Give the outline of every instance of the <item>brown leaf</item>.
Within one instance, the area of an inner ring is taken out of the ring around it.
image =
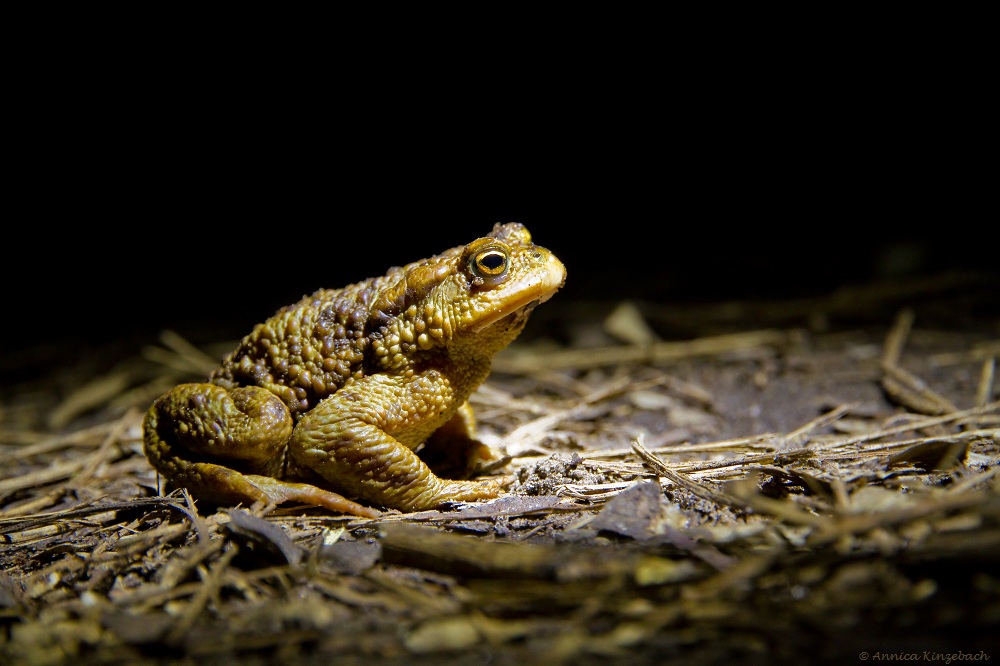
[[[890,456],[887,461],[889,466],[912,464],[928,471],[940,471],[950,469],[959,465],[964,461],[968,451],[969,444],[968,440],[938,439],[922,442]]]
[[[650,481],[637,484],[625,490],[609,501],[601,511],[589,525],[593,529],[606,531],[638,540],[645,540],[655,535],[657,526],[662,516],[662,509],[660,501],[662,490],[658,481]]]
[[[269,550],[279,552],[289,564],[298,564],[304,556],[304,550],[291,541],[281,528],[270,522],[243,510],[233,509],[228,512],[230,519],[227,528],[232,534],[246,537],[253,542],[262,544]]]

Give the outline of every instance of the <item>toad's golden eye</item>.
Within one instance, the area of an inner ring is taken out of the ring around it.
[[[474,254],[470,261],[470,269],[474,276],[480,278],[487,283],[494,283],[503,278],[509,267],[509,255],[505,249],[494,246],[484,249]]]

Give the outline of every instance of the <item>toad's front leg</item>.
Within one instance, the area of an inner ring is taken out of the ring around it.
[[[405,380],[387,375],[372,375],[341,389],[303,416],[293,433],[289,448],[292,470],[299,469],[302,474],[315,473],[346,495],[387,507],[407,511],[431,509],[450,501],[467,501],[498,497],[501,486],[500,480],[460,481],[440,478],[411,450],[453,417],[455,400],[446,380],[435,370]]]

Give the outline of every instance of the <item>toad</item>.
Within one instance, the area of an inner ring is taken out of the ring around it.
[[[154,468],[176,485],[187,487],[193,495],[218,504],[299,502],[355,515],[377,518],[376,506],[407,512],[435,508],[453,502],[495,498],[502,492],[502,478],[450,479],[436,475],[418,453],[445,449],[451,461],[457,454],[468,471],[498,458],[492,450],[475,440],[474,419],[467,398],[489,375],[492,357],[520,334],[533,308],[551,297],[565,282],[565,267],[551,252],[535,244],[523,224],[497,224],[488,236],[340,289],[322,289],[281,310],[249,333],[204,383],[181,384],[157,399],[146,413],[143,426],[144,452]]]

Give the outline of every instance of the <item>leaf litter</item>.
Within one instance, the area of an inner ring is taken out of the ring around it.
[[[150,400],[172,384],[206,375],[214,356],[173,334],[104,373],[77,378],[61,401],[45,401],[36,390],[5,389],[0,417],[0,578],[1,656],[6,663],[151,662],[195,659],[417,663],[544,660],[550,663],[650,662],[672,657],[696,660],[761,659],[831,663],[877,645],[991,647],[1000,617],[1000,498],[995,477],[1000,454],[1000,395],[994,373],[998,344],[988,325],[972,331],[923,330],[913,309],[900,308],[888,325],[836,330],[782,327],[712,333],[673,343],[655,334],[656,310],[629,303],[614,309],[607,343],[595,348],[556,347],[546,339],[520,341],[496,360],[494,376],[472,397],[483,441],[504,451],[509,494],[491,501],[365,520],[301,506],[204,508],[181,490],[165,496],[141,451],[141,417]]]

